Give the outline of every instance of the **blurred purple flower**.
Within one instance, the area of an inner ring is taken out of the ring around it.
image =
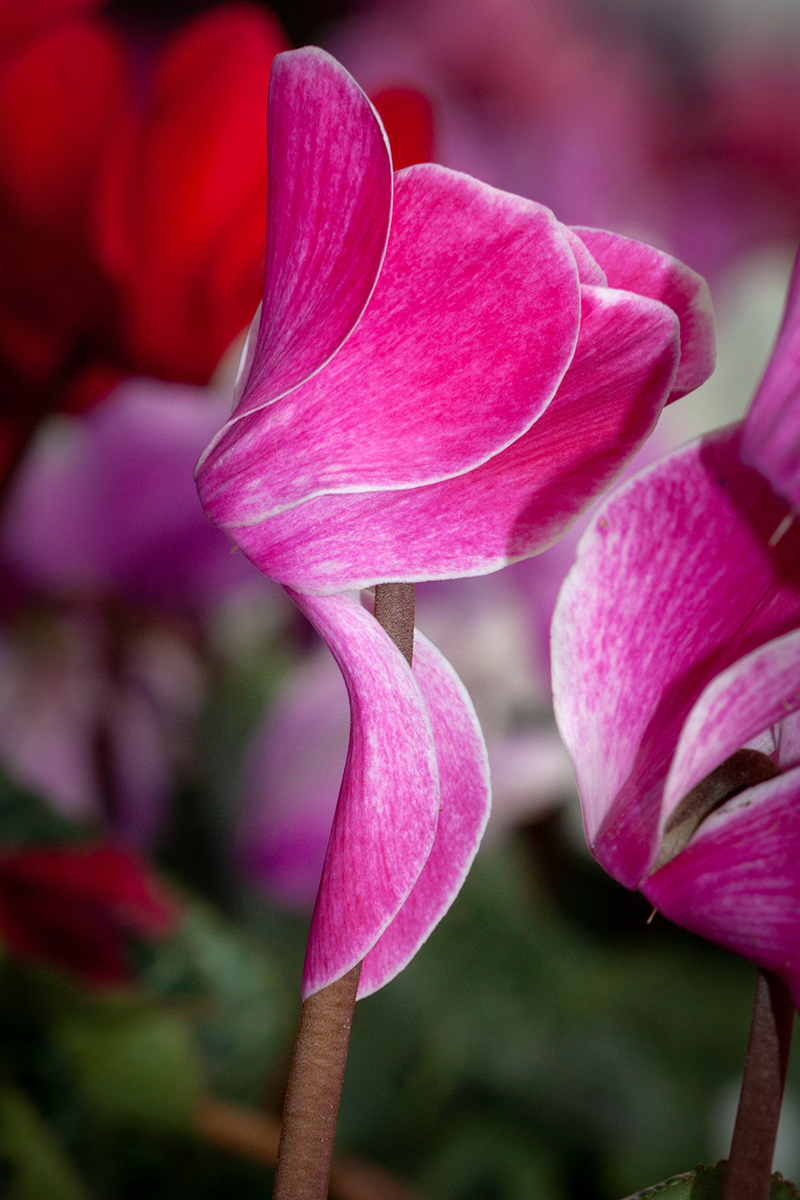
[[[231,406],[229,393],[132,378],[84,417],[58,417],[44,425],[15,477],[0,527],[0,557],[28,598],[8,618],[0,634],[0,758],[6,768],[67,815],[103,819],[126,843],[150,847],[166,819],[176,776],[192,757],[190,732],[204,697],[203,624],[222,600],[248,587],[284,602],[280,589],[273,588],[204,516],[191,473],[198,454]]]
[[[63,417],[47,422],[21,466],[8,499],[0,533],[0,554],[33,589],[64,600],[113,599],[165,609],[201,613],[227,592],[249,582],[259,587],[260,575],[241,554],[232,554],[228,540],[206,520],[191,480],[198,453],[230,410],[230,396],[209,390],[145,379],[131,379],[118,386],[105,401],[80,418]]]

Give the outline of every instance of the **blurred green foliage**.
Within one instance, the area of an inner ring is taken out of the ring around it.
[[[357,1009],[339,1126],[339,1148],[390,1168],[433,1200],[615,1200],[711,1158],[711,1112],[742,1069],[754,969],[657,918],[647,925],[648,905],[609,881],[552,820],[509,843],[481,854],[457,903],[404,973]],[[195,871],[192,892],[174,875],[171,885],[184,909],[179,927],[169,938],[131,946],[134,978],[130,987],[94,991],[47,965],[0,956],[0,1198],[11,1200],[183,1200],[249,1200],[269,1194],[268,1169],[208,1145],[195,1128],[196,1103],[205,1095],[278,1113],[299,1005],[299,980],[307,921],[274,911],[229,880],[231,903],[225,914],[208,898],[217,890]],[[0,834],[8,846],[86,836],[8,783],[0,789]],[[677,1194],[685,1183],[670,1181],[670,1200],[712,1200],[711,1195]],[[215,871],[225,869],[223,841]]]

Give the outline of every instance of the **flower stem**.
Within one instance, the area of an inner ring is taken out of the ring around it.
[[[728,1162],[725,1172],[721,1200],[768,1200],[773,1157],[790,1049],[795,1007],[787,987],[776,975],[759,968],[740,1098]]]
[[[327,1200],[337,1115],[361,967],[360,962],[340,979],[308,997],[302,1007],[284,1106],[273,1200]],[[389,583],[376,586],[374,616],[411,664],[414,632],[414,584]]]

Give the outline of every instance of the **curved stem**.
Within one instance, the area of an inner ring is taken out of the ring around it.
[[[308,997],[302,1007],[284,1106],[273,1200],[327,1200],[338,1107],[361,968],[360,962],[342,978]],[[374,616],[411,664],[414,632],[414,584],[390,583],[376,587]]]
[[[768,1200],[773,1157],[790,1049],[794,1015],[794,1004],[786,985],[774,974],[759,969],[741,1092],[729,1157],[724,1178],[721,1200]]]

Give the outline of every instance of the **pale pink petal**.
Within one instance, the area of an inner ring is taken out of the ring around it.
[[[702,277],[673,257],[646,244],[606,231],[576,227],[575,231],[606,274],[609,286],[626,289],[658,300],[672,308],[679,318],[681,330],[681,360],[670,397],[674,400],[698,387],[713,372],[715,357],[714,319],[708,284]]]
[[[380,271],[391,223],[393,182],[390,150],[379,118],[356,82],[329,54],[314,46],[278,55],[273,62],[268,103],[268,209],[264,299],[254,359],[236,415],[249,413],[273,401],[317,372],[351,334],[368,303]]]
[[[525,432],[550,403],[573,356],[580,322],[580,299],[576,265],[565,234],[548,209],[440,167],[426,164],[409,168],[396,176],[394,214],[385,263],[369,306],[353,334],[323,370],[277,403],[229,424],[201,465],[197,483],[211,520],[225,527],[251,525],[321,493],[409,488],[455,476],[487,460]]]
[[[742,458],[761,471],[779,492],[791,502],[795,509],[800,509],[800,263],[796,261],[782,325],[775,348],[746,419],[742,445]]]
[[[588,839],[601,864],[627,886],[638,887],[650,861],[657,832],[663,786],[684,722],[701,692],[716,675],[763,642],[790,631],[800,620],[800,533],[794,527],[773,546],[768,545],[786,510],[764,480],[738,460],[739,428],[714,433],[667,458],[622,487],[602,507],[580,544],[577,562],[562,588],[553,623],[553,678],[556,712],[560,730],[575,764]]]
[[[447,911],[462,886],[477,851],[488,819],[490,804],[489,771],[484,743],[470,698],[450,665],[423,634],[415,633],[414,674],[430,714],[440,779],[440,810],[435,840],[430,855],[400,911],[364,959],[358,996],[370,995],[404,968]],[[405,730],[398,729],[396,737],[405,739]]]
[[[434,739],[425,702],[406,660],[369,613],[348,596],[308,597],[292,596],[318,630],[338,661],[347,685],[351,708],[351,732],[346,766],[308,941],[303,986],[304,998],[337,979],[363,959],[399,911],[421,873],[433,845],[439,811],[439,786]]]
[[[777,744],[776,751],[778,764],[783,772],[800,765],[800,710],[790,714],[782,720],[777,730]]]
[[[311,591],[337,591],[382,580],[442,578],[487,572],[549,546],[619,471],[654,426],[672,381],[678,353],[677,322],[671,310],[652,300],[606,288],[582,287],[581,333],[575,357],[554,401],[528,432],[503,452],[466,475],[423,488],[391,492],[319,497],[258,525],[228,529],[247,555],[264,573],[295,588]]]
[[[800,768],[741,793],[706,819],[684,850],[641,885],[647,898],[671,920],[781,975],[790,987],[796,1004],[800,1004],[800,875],[797,866],[800,856]]]
[[[675,807],[688,792],[735,751],[800,707],[800,629],[766,643],[733,664],[714,678],[701,695],[685,723],[665,787],[661,815],[662,829]]]

